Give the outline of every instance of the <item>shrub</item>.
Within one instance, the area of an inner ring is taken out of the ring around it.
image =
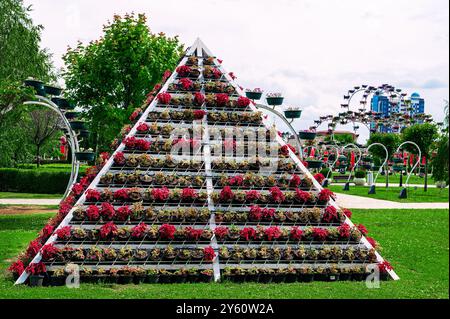
[[[355,178],[365,178],[366,176],[366,175],[365,171],[359,170],[360,171],[356,171],[355,174]]]
[[[70,171],[61,171],[50,169],[49,170],[43,169],[26,169],[4,168],[0,168],[0,191],[11,192],[34,193],[57,194],[64,193],[70,177]]]

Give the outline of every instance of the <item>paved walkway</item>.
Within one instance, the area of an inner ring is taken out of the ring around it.
[[[364,209],[449,209],[449,203],[403,203],[385,200],[375,199],[367,197],[358,196],[339,193],[336,193],[337,198],[337,202],[339,206],[347,208]]]
[[[449,209],[449,203],[404,203],[370,198],[339,193],[337,193],[337,204],[345,208],[368,209]],[[0,205],[58,205],[60,201],[59,199],[0,199]]]

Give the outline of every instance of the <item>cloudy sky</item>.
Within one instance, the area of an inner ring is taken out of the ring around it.
[[[302,120],[296,123],[297,128],[307,128],[317,116],[339,112],[343,94],[351,87],[362,84],[377,85],[389,83],[410,93],[419,92],[426,100],[426,110],[439,120],[443,115],[443,100],[449,97],[449,0],[323,0],[192,0],[188,1],[172,0],[88,0],[25,0],[25,4],[33,4],[32,16],[35,22],[44,25],[42,44],[54,54],[55,66],[63,67],[61,57],[68,45],[75,45],[77,41],[87,42],[100,37],[103,24],[115,14],[122,14],[127,12],[146,13],[149,18],[148,22],[153,32],[164,32],[171,36],[178,35],[183,43],[189,45],[199,36],[221,60],[226,70],[234,72],[240,85],[246,88],[260,87],[267,92],[282,92],[285,96],[286,105],[299,106],[303,109]]]

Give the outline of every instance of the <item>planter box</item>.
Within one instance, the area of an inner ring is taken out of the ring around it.
[[[245,92],[247,98],[254,100],[260,100],[262,96],[262,92]]]
[[[62,88],[56,87],[54,86],[44,85],[44,89],[46,93],[47,94],[51,95],[58,96],[62,93]]]
[[[43,286],[44,276],[42,275],[31,275],[29,278],[29,283],[31,287],[41,287]]]
[[[285,97],[266,97],[267,104],[273,106],[278,106],[283,104],[284,98]]]
[[[72,121],[71,120],[70,125],[73,130],[84,130],[86,128],[86,124],[85,121]]]
[[[285,112],[284,110],[285,117],[289,119],[294,119],[299,118],[301,117],[302,111],[300,110],[286,110]]]
[[[306,161],[308,164],[308,168],[318,169],[322,167],[323,163],[322,161],[316,161],[306,160]]]
[[[317,133],[315,132],[308,132],[303,131],[299,132],[299,135],[300,139],[309,140],[314,140],[316,137]]]
[[[75,155],[78,161],[93,161],[95,157],[95,153],[93,152],[76,152]]]
[[[354,177],[353,182],[356,186],[364,186],[366,182],[366,179],[364,178],[355,178]]]

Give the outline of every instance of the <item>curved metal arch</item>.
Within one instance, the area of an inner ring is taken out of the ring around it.
[[[303,160],[304,156],[303,157],[303,152],[301,142],[296,131],[295,130],[292,126],[290,122],[280,113],[272,108],[263,104],[258,103],[254,103],[256,108],[261,108],[274,114],[284,122],[288,127],[290,129],[296,140],[297,145],[299,152],[300,159]]]
[[[396,153],[400,151],[403,145],[410,144],[414,146],[418,149],[418,159],[415,164],[412,168],[408,174],[408,176],[405,182],[405,186],[408,187],[409,183],[408,183],[410,178],[412,174],[416,168],[420,163],[422,153],[419,146],[415,143],[411,141],[406,141],[399,145],[400,146],[396,149]]]
[[[78,176],[80,163],[76,158],[75,153],[80,151],[78,139],[76,133],[72,129],[68,120],[61,111],[58,106],[49,99],[42,96],[36,95],[36,101],[26,101],[22,104],[27,105],[34,105],[46,107],[57,113],[62,120],[68,132],[69,138],[68,143],[71,148],[72,152],[72,165],[70,178],[62,199],[61,202],[69,193],[71,188],[76,181]]]
[[[387,149],[383,144],[379,143],[372,143],[374,144],[370,144],[367,148],[367,152],[369,152],[370,148],[374,146],[380,146],[384,149],[386,154],[385,159],[382,164],[381,164],[379,169],[374,179],[373,178],[372,186],[376,184],[376,180],[388,161],[389,157],[389,154]]]
[[[349,179],[348,177],[347,183],[349,183],[352,175],[351,175],[352,173],[358,165],[361,160],[362,156],[362,153],[359,147],[353,143],[350,143],[346,145],[342,148],[342,153],[344,153],[344,150],[349,147],[351,146],[356,149],[358,150],[359,156],[357,161],[355,161],[355,163],[350,172]]]

